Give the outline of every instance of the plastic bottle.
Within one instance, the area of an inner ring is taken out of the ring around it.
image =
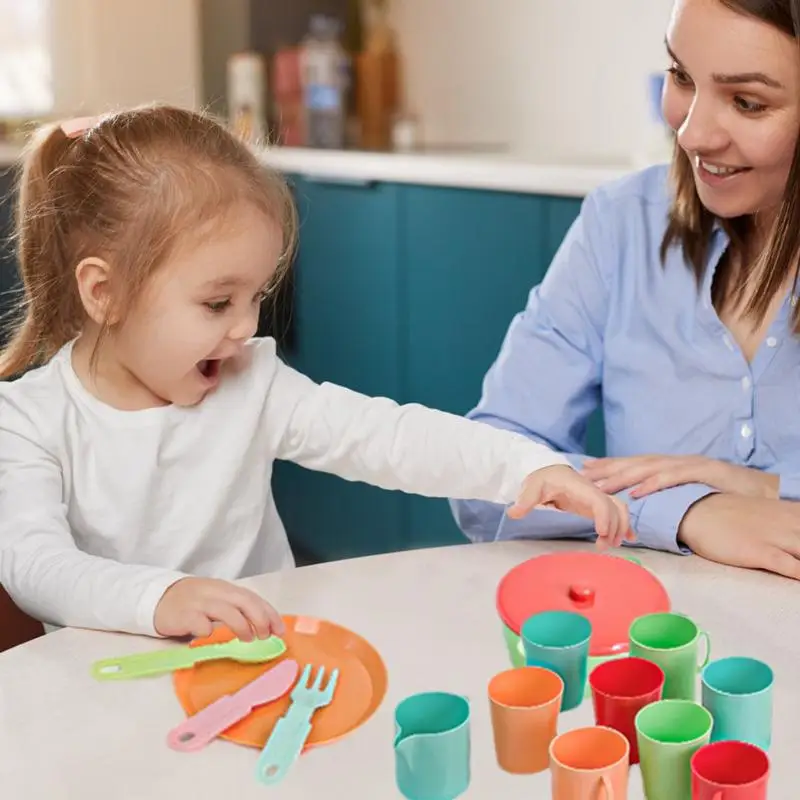
[[[302,67],[307,146],[328,149],[342,149],[345,145],[347,91],[349,62],[348,56],[339,40],[339,25],[334,19],[321,15],[314,15],[311,20],[309,33],[302,44]]]

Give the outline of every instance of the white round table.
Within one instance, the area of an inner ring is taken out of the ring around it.
[[[495,606],[497,583],[512,566],[539,553],[592,548],[586,544],[517,542],[413,551],[313,566],[244,581],[270,599],[280,611],[332,620],[361,634],[381,652],[389,672],[389,688],[382,706],[366,724],[341,741],[304,754],[280,786],[262,787],[253,776],[258,751],[217,740],[200,753],[176,753],[165,745],[165,734],[184,717],[168,677],[97,683],[88,672],[94,660],[171,645],[147,638],[76,630],[61,630],[0,655],[0,796],[9,800],[219,800],[228,794],[240,800],[270,796],[299,800],[317,797],[381,799],[400,796],[394,784],[393,711],[399,700],[417,691],[442,690],[463,694],[471,700],[472,782],[465,798],[501,797],[508,800],[550,797],[550,773],[511,777],[495,764],[486,688],[491,675],[510,667]],[[800,588],[797,583],[768,574],[722,567],[696,558],[636,550],[637,557],[658,575],[670,594],[674,608],[690,615],[712,635],[712,657],[748,653],[769,662],[776,674],[770,797],[787,800],[797,795],[797,755],[800,744]],[[590,700],[561,715],[559,731],[593,723]],[[632,767],[629,799],[643,799],[639,767]]]

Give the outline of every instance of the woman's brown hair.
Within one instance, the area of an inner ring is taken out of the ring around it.
[[[741,297],[746,283],[752,290],[744,311],[757,321],[763,320],[772,301],[790,275],[796,279],[800,256],[800,130],[798,138],[781,205],[763,252],[757,255],[747,251],[747,237],[753,220],[746,218],[725,219],[718,221],[730,238],[732,252],[744,260],[753,259],[752,268],[744,270],[728,290]],[[699,282],[705,270],[715,219],[714,215],[703,206],[697,193],[691,162],[676,141],[671,169],[671,177],[674,193],[668,224],[661,246],[662,261],[671,245],[680,245]],[[800,0],[718,0],[729,8],[767,23],[800,43]],[[800,333],[800,307],[796,307],[793,320],[795,332]]]
[[[103,116],[77,135],[68,135],[60,125],[45,126],[34,135],[26,148],[19,180],[16,219],[17,254],[24,295],[22,310],[0,359],[0,378],[13,376],[48,360],[64,345],[79,334],[86,319],[73,271],[82,259],[93,256],[112,263],[116,280],[115,300],[109,316],[121,323],[156,269],[189,237],[212,231],[215,224],[244,203],[250,203],[274,220],[284,233],[284,246],[274,285],[286,274],[296,238],[296,211],[290,191],[282,177],[265,167],[251,148],[219,122],[205,114],[169,106],[150,105]]]

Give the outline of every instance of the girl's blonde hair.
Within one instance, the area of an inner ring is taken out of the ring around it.
[[[283,254],[276,275],[276,285],[287,271],[296,239],[297,221],[293,197],[282,177],[264,166],[252,149],[209,115],[169,106],[153,105],[106,115],[75,136],[57,124],[40,129],[26,148],[19,181],[16,220],[17,254],[24,294],[22,313],[0,358],[0,378],[14,376],[51,358],[61,347],[79,334],[87,320],[73,271],[83,258],[100,257],[113,266],[114,300],[108,316],[121,323],[142,292],[152,274],[176,249],[245,202],[253,205],[276,222],[284,233]]]

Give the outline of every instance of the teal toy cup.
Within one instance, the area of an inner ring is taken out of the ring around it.
[[[701,676],[703,705],[709,710],[714,718],[714,726],[711,738],[712,742],[731,740],[736,740],[755,745],[764,750],[768,750],[771,742],[773,703],[773,671],[768,665],[756,659],[745,657],[730,657],[711,662],[704,670]]]
[[[507,626],[503,624],[502,629],[503,638],[510,663],[513,668],[520,668],[525,666],[525,654],[521,637]],[[593,656],[591,652],[591,642],[588,660],[588,674],[590,675],[595,667],[610,661],[626,657],[628,655],[627,650],[623,652],[606,655]],[[587,699],[591,697],[591,688],[587,680],[585,695]]]
[[[394,741],[396,783],[401,794],[408,800],[454,800],[466,792],[470,782],[470,707],[465,697],[442,692],[431,692],[409,696],[395,708],[395,721],[396,731]]]
[[[578,707],[585,696],[587,685],[589,645],[592,629],[590,621],[584,616],[575,612],[555,610],[535,614],[524,622],[521,631],[526,666],[544,667],[557,673],[564,682],[561,710],[565,711]]]

